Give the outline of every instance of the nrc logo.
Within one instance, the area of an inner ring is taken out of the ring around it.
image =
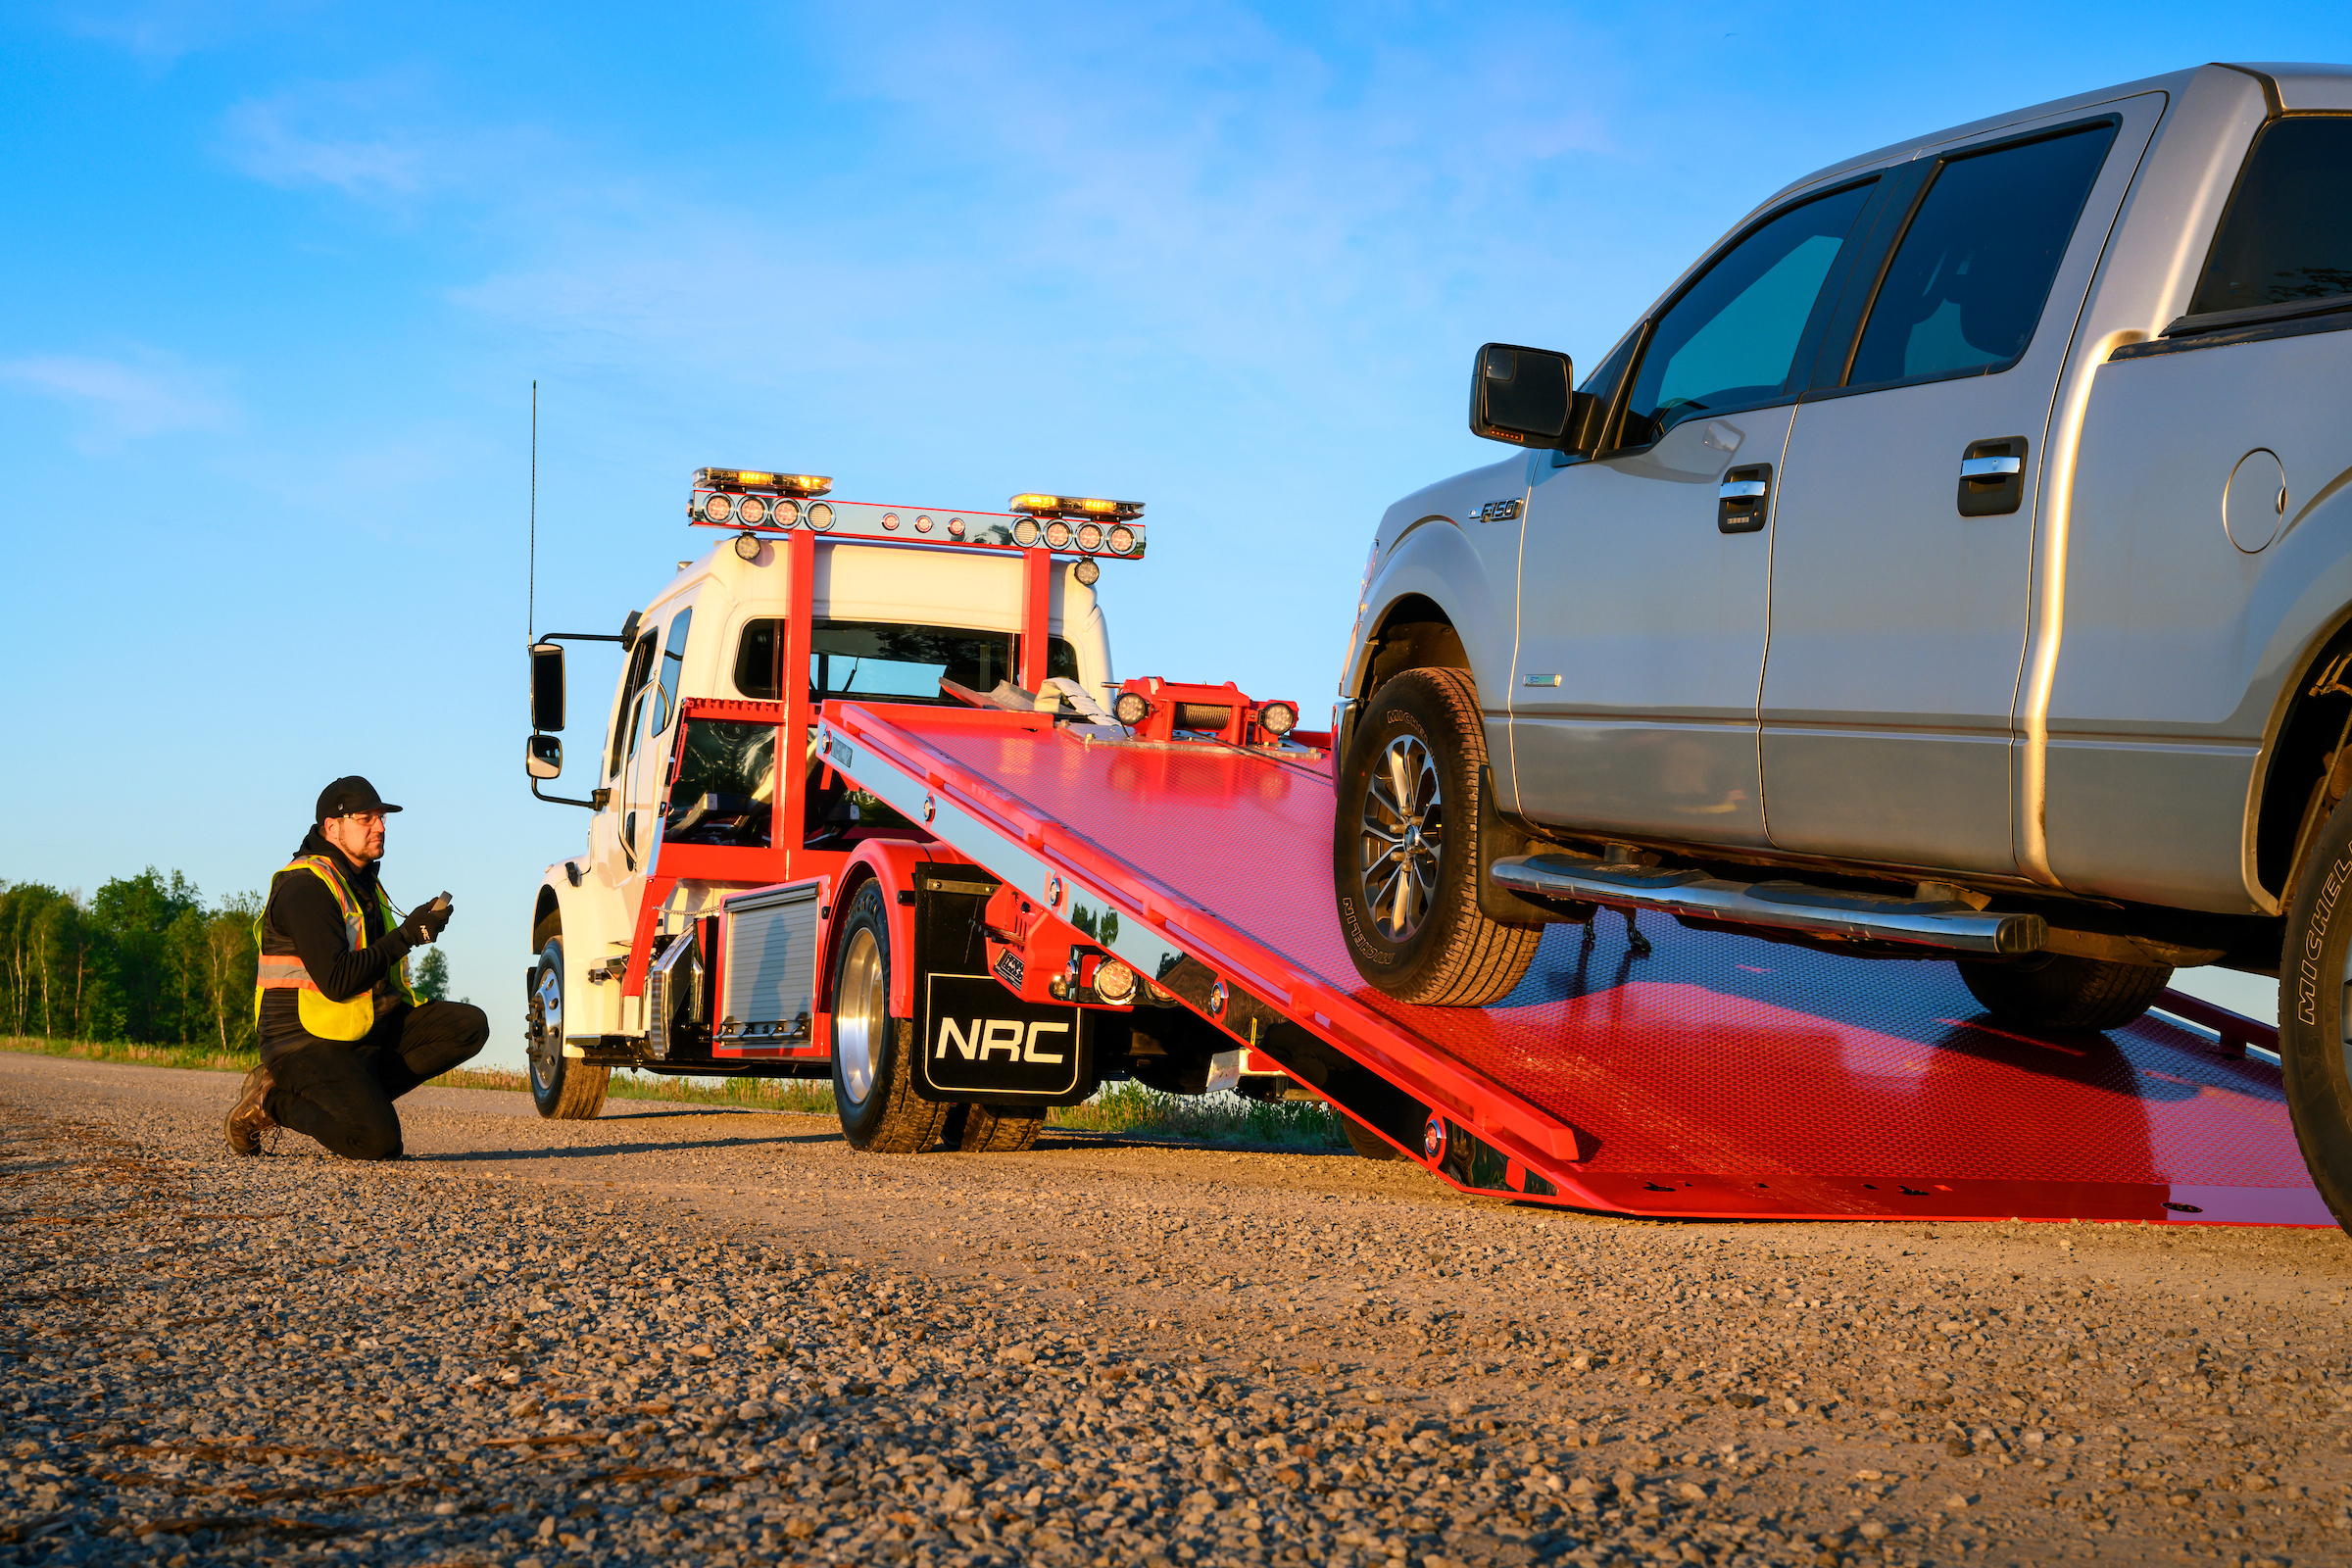
[[[986,1062],[999,1054],[1007,1061],[1045,1065],[1063,1064],[1069,1059],[1066,1049],[1072,1025],[1065,1022],[1025,1022],[1015,1019],[972,1019],[967,1030],[956,1019],[942,1018],[935,1058],[946,1058],[952,1045],[962,1059]],[[1062,1046],[1061,1052],[1049,1052],[1041,1048],[1047,1045]],[[1063,1038],[1046,1040],[1047,1035]]]

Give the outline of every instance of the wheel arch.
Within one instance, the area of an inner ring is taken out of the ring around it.
[[[1456,667],[1476,675],[1452,615],[1432,597],[1412,591],[1401,596],[1387,607],[1365,641],[1354,684],[1348,695],[1358,700],[1366,699],[1390,678],[1409,667]]]
[[[2246,839],[2249,891],[2273,902],[2273,912],[2281,912],[2292,891],[2292,877],[2311,828],[2305,819],[2314,788],[2325,775],[2349,716],[2346,691],[2313,692],[2329,665],[2352,655],[2352,605],[2338,611],[2307,643],[2307,652],[2295,662],[2293,678],[2278,691],[2252,792],[2253,807]],[[2337,673],[2344,687],[2352,689],[2352,666]]]

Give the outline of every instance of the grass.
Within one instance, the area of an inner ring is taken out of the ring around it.
[[[1318,1101],[1255,1102],[1228,1093],[1198,1097],[1177,1097],[1131,1083],[1108,1084],[1085,1103],[1050,1110],[1049,1127],[1179,1140],[1231,1147],[1337,1150],[1348,1147],[1337,1113]],[[659,1076],[620,1071],[612,1076],[607,1094],[615,1098],[823,1115],[836,1111],[829,1082],[740,1077],[710,1079]],[[77,1059],[241,1073],[255,1065],[256,1054],[198,1044],[164,1045],[0,1036],[0,1050]],[[512,1070],[459,1068],[430,1081],[431,1086],[520,1093],[529,1089],[525,1074]]]

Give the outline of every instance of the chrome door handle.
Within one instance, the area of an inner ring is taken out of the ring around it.
[[[1957,514],[1964,517],[2012,514],[2021,510],[2025,496],[2024,471],[2028,454],[2028,440],[2023,436],[1974,441],[1964,448],[1957,483]]]
[[[1741,534],[1761,531],[1768,521],[1772,469],[1770,465],[1748,465],[1726,469],[1719,487],[1718,529],[1723,534]]]
[[[1761,499],[1768,491],[1768,484],[1760,479],[1726,480],[1719,486],[1719,498],[1723,500]]]
[[[1988,456],[1964,459],[1960,471],[1962,479],[1988,480],[2022,473],[2023,458],[2015,456]]]

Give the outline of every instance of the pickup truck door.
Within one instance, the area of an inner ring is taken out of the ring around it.
[[[1817,344],[1875,183],[1869,178],[1781,208],[1749,225],[1707,261],[1662,311],[1635,330],[1585,386],[1619,405],[1613,441],[1596,461],[1536,456],[1521,542],[1518,590],[1519,633],[1509,695],[1511,754],[1519,809],[1528,816],[1603,833],[1762,846],[1764,838],[1753,722],[1765,649],[1770,563],[1769,490],[1790,423],[1796,382]]]
[[[2013,719],[2029,619],[2036,518],[2055,393],[2089,282],[2162,100],[2145,95],[1938,149],[1891,172],[1884,241],[1853,274],[1793,422],[1776,503],[1769,650],[1762,681],[1760,755],[1769,841],[1782,850],[1919,867],[2009,875],[2018,866],[2012,832]]]

